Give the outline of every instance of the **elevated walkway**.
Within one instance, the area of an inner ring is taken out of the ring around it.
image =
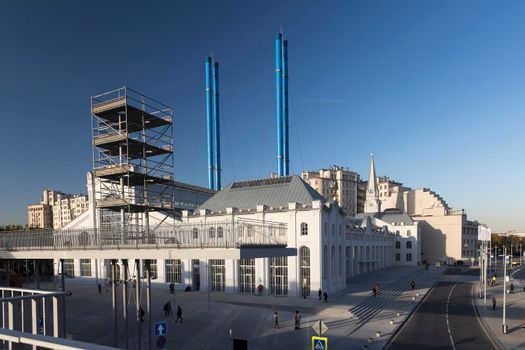
[[[232,222],[216,222],[205,224],[183,224],[160,226],[148,233],[143,231],[111,226],[96,229],[50,230],[4,232],[0,233],[0,259],[64,259],[71,258],[80,259],[176,259],[191,258],[216,259],[236,259],[284,256],[296,256],[296,248],[287,248],[286,237],[286,225],[278,223],[264,223],[256,221],[239,221]]]

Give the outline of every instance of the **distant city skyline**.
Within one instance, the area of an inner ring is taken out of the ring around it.
[[[1,120],[0,225],[27,222],[27,205],[37,202],[44,188],[73,193],[87,193],[85,173],[92,168],[89,97],[125,85],[174,107],[175,151],[175,180],[203,186],[207,184],[204,71],[204,59],[210,52],[221,65],[222,185],[238,180],[267,177],[276,170],[276,144],[274,54],[274,35],[282,28],[289,43],[290,99],[290,165],[292,174],[337,165],[348,167],[366,179],[370,152],[375,154],[378,175],[385,175],[412,188],[427,187],[441,195],[452,208],[465,208],[470,218],[488,224],[494,231],[525,230],[519,205],[525,194],[521,152],[525,147],[524,131],[525,57],[523,16],[525,3],[514,1],[499,3],[488,1],[419,1],[389,2],[339,1],[327,3],[296,1],[279,2],[263,1],[244,3],[225,2],[199,3],[92,3],[82,6],[77,3],[29,2],[0,4],[0,38],[4,46],[0,61],[0,112]]]

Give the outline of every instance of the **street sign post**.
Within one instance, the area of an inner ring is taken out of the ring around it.
[[[166,343],[166,338],[163,336],[159,336],[156,342],[157,348],[161,349],[165,349]]]
[[[155,337],[156,336],[167,335],[167,322],[160,322],[154,324],[154,329],[153,329]]]
[[[323,336],[321,335],[327,332],[328,328],[325,323],[321,320],[320,319],[317,323],[316,321],[312,327],[316,332],[319,336]]]
[[[329,338],[325,337],[312,336],[312,350],[327,350],[328,348],[328,339]]]

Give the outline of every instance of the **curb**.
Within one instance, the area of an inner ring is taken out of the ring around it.
[[[480,325],[487,337],[493,345],[495,349],[500,350],[506,349],[501,342],[496,334],[492,330],[481,316],[478,307],[475,296],[476,292],[475,291],[476,283],[472,283],[471,292],[472,301],[476,316],[478,320]]]
[[[382,350],[387,350],[395,339],[400,331],[402,330],[406,323],[410,320],[413,315],[418,309],[422,303],[427,297],[430,293],[434,287],[434,286],[440,281],[436,280],[429,289],[428,289],[423,298],[421,298],[415,306],[409,313],[398,327],[395,329],[390,337],[382,348]]]

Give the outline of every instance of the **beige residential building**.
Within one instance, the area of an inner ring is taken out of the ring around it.
[[[35,228],[49,228],[60,229],[88,209],[88,198],[84,195],[75,195],[63,193],[59,191],[49,190],[44,190],[40,199],[40,204],[28,205],[28,226]]]
[[[342,207],[349,216],[354,216],[357,212],[357,204],[358,200],[357,196],[358,192],[358,185],[360,182],[359,174],[347,168],[334,165],[327,169],[321,169],[317,171],[307,171],[302,173],[302,179],[328,200],[337,201],[340,207]]]
[[[427,188],[411,190],[401,190],[393,193],[382,200],[383,209],[392,208],[397,208],[405,211],[416,221],[420,223],[422,242],[421,246],[422,261],[430,262],[443,261],[450,263],[459,260],[470,260],[477,257],[479,246],[477,236],[479,223],[475,221],[469,221],[464,209],[451,209],[442,197]]]
[[[53,206],[53,229],[59,229],[65,226],[88,209],[89,203],[87,196],[81,195],[59,195],[57,200]]]
[[[28,206],[28,226],[31,228],[53,228],[53,214],[51,205],[45,204],[35,204]]]

